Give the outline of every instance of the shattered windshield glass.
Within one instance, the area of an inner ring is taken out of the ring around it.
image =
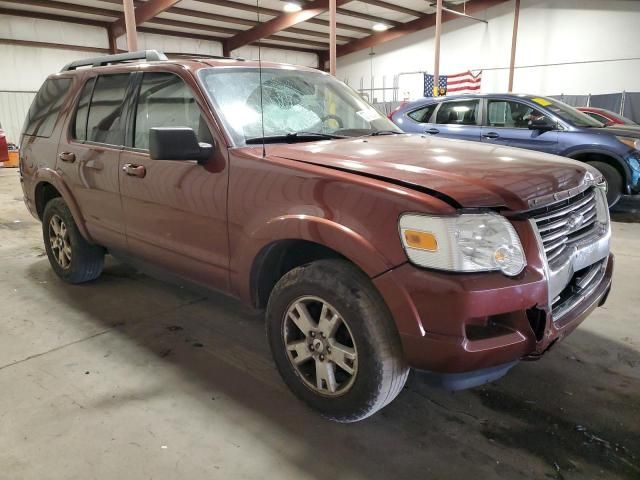
[[[200,79],[237,145],[243,145],[257,138],[280,136],[299,133],[312,133],[350,136],[370,134],[379,131],[399,131],[396,126],[366,102],[354,91],[331,76],[320,72],[280,68],[262,69],[262,91],[260,87],[260,72],[258,68],[212,68],[200,71]],[[264,136],[263,131],[261,110],[264,114]]]

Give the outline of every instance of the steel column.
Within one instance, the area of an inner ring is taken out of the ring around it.
[[[513,92],[513,85],[516,53],[517,39],[519,18],[520,6],[520,0],[515,0],[514,18],[513,27],[512,37],[511,54],[509,71],[508,92]]]
[[[329,71],[331,75],[336,76],[336,32],[337,10],[336,0],[329,0],[330,26],[329,51]]]
[[[124,16],[126,33],[127,43],[127,47],[130,52],[137,51],[138,48],[135,13],[133,0],[123,0]]]
[[[439,96],[439,78],[440,70],[439,72],[440,62],[440,47],[442,24],[442,18],[443,0],[437,0],[436,13],[436,23],[434,53],[434,79],[433,96]]]

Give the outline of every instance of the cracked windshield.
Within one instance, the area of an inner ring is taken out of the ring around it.
[[[237,145],[261,143],[263,138],[267,142],[309,141],[327,138],[362,136],[382,132],[392,133],[399,132],[397,127],[361,98],[355,91],[329,75],[316,72],[297,71],[284,69],[262,69],[262,102],[260,92],[260,72],[258,68],[226,69],[217,68],[200,71],[200,78],[234,140]],[[261,114],[261,102],[264,114],[264,135]]]

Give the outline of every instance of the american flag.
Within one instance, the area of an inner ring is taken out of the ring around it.
[[[439,95],[468,93],[480,90],[482,78],[482,70],[475,74],[470,71],[446,76],[440,76],[439,81]],[[433,88],[434,84],[434,75],[424,73],[424,96],[429,97],[434,96]]]
[[[447,93],[457,93],[455,94],[471,92],[480,90],[482,75],[482,71],[480,71],[475,75],[470,71],[448,76],[447,87]]]
[[[436,96],[434,93],[434,75],[424,73],[424,97],[429,97]],[[447,91],[447,76],[440,75],[438,83],[439,91],[439,95],[445,95]]]

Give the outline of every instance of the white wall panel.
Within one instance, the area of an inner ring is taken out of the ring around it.
[[[262,47],[261,52],[261,56],[262,60],[267,61],[292,64],[306,66],[314,68],[318,68],[318,56],[312,53],[293,51],[267,47]],[[231,55],[248,59],[258,59],[258,47],[249,45],[245,46],[233,51]]]
[[[28,18],[9,15],[0,15],[0,38],[77,45],[89,47],[108,48],[108,40],[106,29],[98,27],[65,23],[41,19]]]
[[[640,91],[640,1],[610,0],[605,2],[598,0],[522,0],[514,86],[514,91],[542,94],[595,94],[623,91]],[[487,20],[488,24],[461,18],[444,24],[441,47],[441,73],[445,75],[476,69],[484,69],[482,90],[486,92],[505,91],[507,87],[513,15],[513,2],[507,2],[476,15]],[[368,51],[361,51],[338,59],[338,77],[349,81],[350,85],[358,88],[363,77],[365,88],[369,87],[372,61],[376,87],[380,87],[382,75],[387,75],[389,83],[393,75],[403,72],[433,69],[434,27],[373,48],[376,55],[370,57]],[[632,58],[636,60],[602,62],[606,60]],[[566,64],[552,66],[524,67],[542,64]],[[419,80],[412,90],[422,91]]]
[[[6,92],[0,91],[0,123],[5,131],[8,141],[18,145],[20,132],[27,112],[35,95],[35,92]]]
[[[201,40],[189,38],[182,38],[175,36],[167,36],[142,32],[138,32],[138,48],[141,50],[150,49],[173,53],[196,53],[214,55],[222,55],[222,45],[215,41]],[[117,41],[118,48],[127,50],[126,36],[120,36]]]

